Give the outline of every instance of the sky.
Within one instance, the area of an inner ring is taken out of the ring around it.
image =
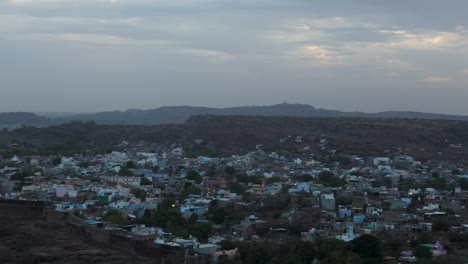
[[[468,1],[464,0],[254,0],[0,0],[0,112],[19,111],[46,112],[56,111],[71,112],[91,112],[132,109],[148,109],[164,106],[183,105],[221,107],[277,104],[283,102],[309,104],[319,108],[369,112],[401,110],[468,115]]]

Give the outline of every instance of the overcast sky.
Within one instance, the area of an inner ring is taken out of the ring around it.
[[[408,110],[468,115],[468,1],[463,0],[184,0],[0,0],[0,111],[70,111],[89,112],[110,110],[147,109],[170,105],[186,105],[219,107],[249,105],[267,105],[280,103],[286,100],[290,103],[306,103],[320,108],[371,112],[391,110]]]

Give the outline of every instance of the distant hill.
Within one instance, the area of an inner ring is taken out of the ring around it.
[[[254,116],[278,116],[301,117],[340,117],[375,118],[395,118],[418,119],[464,120],[468,120],[468,116],[464,116],[437,114],[429,113],[394,111],[374,113],[354,112],[343,112],[335,110],[319,109],[309,105],[303,104],[288,104],[287,103],[269,106],[248,106],[240,107],[218,108],[183,106],[170,106],[147,110],[135,110],[104,112],[93,114],[79,115],[63,118],[58,118],[54,120],[55,125],[69,121],[94,121],[99,124],[143,125],[177,124],[181,124],[188,120],[191,116],[202,115],[231,115]]]
[[[50,119],[32,113],[20,112],[10,112],[8,113],[0,113],[0,127],[7,128],[11,128],[25,126],[35,126],[40,127],[45,126],[50,124]]]
[[[285,103],[269,106],[246,106],[240,107],[218,108],[183,106],[168,106],[147,110],[139,110],[135,109],[124,111],[114,111],[89,114],[46,115],[49,117],[44,117],[33,114],[25,113],[6,113],[0,114],[0,125],[5,124],[22,124],[28,126],[35,126],[58,125],[73,121],[93,121],[98,124],[107,125],[145,125],[182,124],[187,121],[190,117],[200,115],[243,116],[267,116],[290,117],[305,117],[374,118],[430,119],[445,120],[468,120],[468,116],[451,115],[427,113],[402,111],[392,111],[375,113],[353,112],[344,112],[335,110],[321,109],[305,104],[290,104]]]

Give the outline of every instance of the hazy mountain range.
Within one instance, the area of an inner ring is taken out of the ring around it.
[[[348,117],[369,118],[390,118],[423,119],[460,120],[468,120],[468,116],[451,115],[403,111],[390,111],[374,113],[354,112],[345,112],[334,110],[321,109],[305,104],[290,104],[284,103],[270,106],[248,106],[240,107],[218,108],[183,106],[168,106],[147,110],[135,110],[103,112],[88,114],[69,114],[63,115],[57,114],[44,116],[39,114],[18,112],[12,113],[0,113],[0,126],[45,126],[56,125],[73,121],[93,121],[98,124],[135,125],[181,124],[188,120],[191,116],[200,115],[218,115],[273,116],[306,117],[313,117],[344,118]]]

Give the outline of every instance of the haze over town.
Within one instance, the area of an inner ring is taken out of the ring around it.
[[[173,0],[169,1],[123,0],[72,1],[68,0],[0,0],[0,74],[1,84],[0,111],[56,111],[89,112],[135,108],[146,109],[167,105],[187,105],[221,107],[245,105],[271,105],[287,100],[296,103],[305,103],[328,109],[373,112],[391,110],[406,110],[467,115],[468,81],[468,35],[466,13],[468,2],[460,0],[441,1],[433,0],[397,1],[315,1],[275,1],[271,0],[249,1]]]

